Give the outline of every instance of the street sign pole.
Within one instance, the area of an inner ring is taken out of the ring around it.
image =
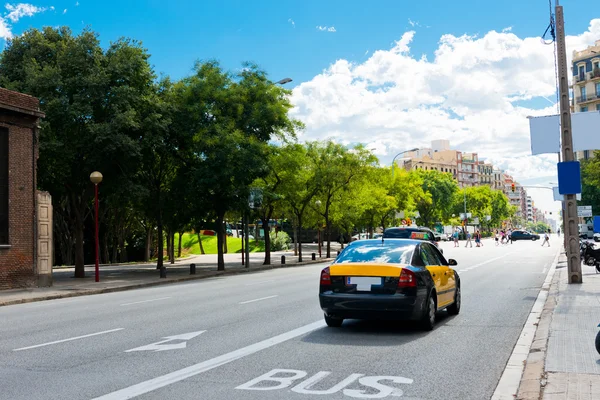
[[[571,117],[569,99],[569,81],[568,83],[569,70],[567,64],[564,25],[563,7],[559,5],[557,0],[555,12],[556,16],[556,46],[559,81],[560,109],[561,133],[561,142],[562,158],[563,162],[569,162],[574,161],[572,133],[571,130]],[[582,279],[580,258],[579,251],[579,243],[576,194],[565,194],[565,212],[563,216],[565,222],[566,250],[569,283],[581,283]]]

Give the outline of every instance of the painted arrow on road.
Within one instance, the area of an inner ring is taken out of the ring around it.
[[[180,349],[186,348],[187,341],[205,332],[205,330],[201,331],[193,332],[177,335],[172,336],[164,337],[162,341],[139,347],[125,351],[125,352],[144,351],[156,351],[154,352],[162,351]],[[176,340],[182,340],[183,342],[172,344],[173,343],[165,344],[168,342],[174,341]]]

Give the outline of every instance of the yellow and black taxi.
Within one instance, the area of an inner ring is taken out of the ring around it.
[[[430,241],[407,239],[385,239],[379,240],[364,240],[351,243],[343,250],[332,264],[321,271],[319,295],[320,305],[325,314],[325,321],[329,327],[340,327],[345,319],[399,319],[418,320],[425,330],[433,329],[437,312],[446,309],[451,316],[459,313],[461,304],[461,285],[459,275],[451,266],[457,266],[456,260],[446,260],[440,251]]]

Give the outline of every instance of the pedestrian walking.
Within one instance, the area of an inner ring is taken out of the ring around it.
[[[494,235],[495,239],[495,245],[498,246],[499,244],[499,233],[497,229]]]
[[[472,236],[470,232],[468,232],[467,230],[466,235],[467,240],[465,246],[466,248],[469,244],[471,248],[473,247],[471,239]]]
[[[481,235],[478,229],[475,234],[475,237],[476,247],[480,247],[482,246],[481,241]]]
[[[458,240],[459,236],[459,232],[460,231],[456,230],[453,235],[454,245],[454,247],[459,247],[459,243]]]
[[[561,228],[557,229],[557,234],[559,238],[560,236],[560,229]]]
[[[513,243],[512,236],[512,229],[509,229],[507,236],[507,244],[509,241],[511,245]]]
[[[549,248],[550,246],[549,240],[549,236],[548,232],[545,232],[544,235],[544,242],[542,244],[542,248],[547,242]]]

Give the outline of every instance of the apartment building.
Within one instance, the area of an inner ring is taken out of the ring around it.
[[[478,169],[479,175],[479,181],[480,185],[485,185],[490,186],[493,190],[495,183],[494,172],[494,168],[492,164],[483,161],[479,161]]]
[[[531,196],[527,196],[526,199],[526,220],[529,222],[534,222],[533,206],[533,202]]]
[[[581,51],[573,51],[572,70],[573,76],[572,91],[573,89],[571,112],[577,112],[600,111],[600,40],[597,40],[594,45],[587,48]],[[576,152],[575,156],[577,160],[587,159],[593,156],[593,151],[588,150]]]
[[[457,180],[460,187],[478,186],[480,184],[479,177],[479,172],[478,168],[479,162],[477,153],[466,153],[457,151]]]

